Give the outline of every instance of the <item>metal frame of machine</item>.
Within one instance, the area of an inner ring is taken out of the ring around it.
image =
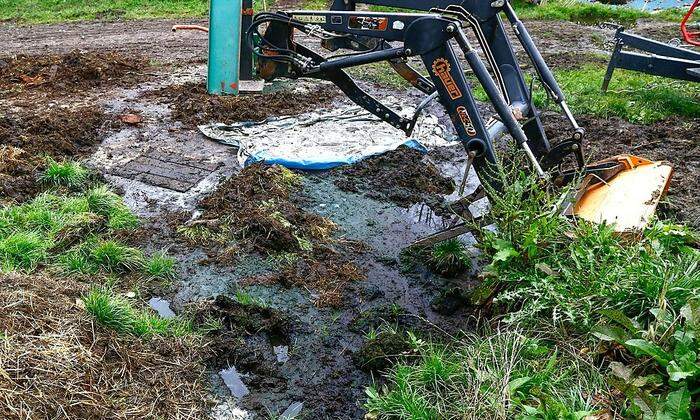
[[[335,0],[331,11],[292,10],[257,14],[245,37],[258,58],[258,74],[268,81],[277,77],[322,79],[333,82],[353,101],[381,119],[410,135],[420,112],[430,101],[437,98],[446,109],[468,156],[467,170],[473,165],[481,181],[495,191],[502,188],[494,142],[508,133],[523,150],[535,172],[544,179],[553,174],[560,184],[568,183],[578,174],[587,174],[591,184],[604,183],[624,171],[633,171],[637,165],[654,163],[642,159],[612,158],[586,167],[581,149],[584,133],[569,109],[564,95],[528,32],[508,1],[463,0],[455,5],[456,0],[362,0],[362,3],[427,11],[423,13],[392,13],[355,11],[356,1]],[[427,95],[412,119],[402,117],[360,88],[344,70],[350,67],[387,61],[401,76]],[[550,145],[540,120],[540,114],[533,104],[531,90],[526,83],[500,15],[504,15],[531,62],[543,87],[571,124],[571,137],[554,146]],[[485,92],[496,113],[488,120],[481,115],[460,59],[455,50],[455,45],[460,49],[472,73]],[[351,51],[326,58],[295,39],[295,30],[320,40],[323,47],[331,51],[345,49]],[[427,79],[408,65],[411,57],[419,57],[429,74]],[[667,189],[670,169],[657,180],[661,185],[649,185],[657,191]],[[577,168],[565,169],[562,165],[573,160]],[[467,33],[473,33],[475,45]]]

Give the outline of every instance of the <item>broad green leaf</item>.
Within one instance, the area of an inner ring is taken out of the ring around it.
[[[637,323],[618,310],[610,309],[603,309],[598,311],[600,314],[624,327],[631,333],[635,336],[639,331],[639,327]]]
[[[657,362],[663,366],[669,365],[667,364],[672,358],[670,354],[669,354],[656,344],[642,339],[633,339],[631,340],[627,340],[624,344],[628,347],[639,351],[654,358]]]
[[[510,395],[512,395],[522,386],[530,381],[532,379],[529,377],[522,377],[513,380],[508,383],[508,386]]]
[[[514,257],[516,257],[520,255],[514,248],[509,248],[505,249],[500,250],[494,255],[493,260],[496,261],[501,261],[505,262]]]
[[[611,325],[596,325],[592,330],[592,334],[601,340],[606,341],[612,341],[620,343],[624,343],[630,339],[630,335],[626,331],[619,327]]]
[[[691,398],[690,393],[686,387],[684,387],[669,393],[666,398],[662,411],[663,418],[678,420],[690,420],[690,410]]]
[[[677,382],[681,381],[689,377],[694,376],[695,372],[694,370],[687,370],[680,367],[675,361],[671,361],[667,367],[667,373],[668,371],[670,381]]]

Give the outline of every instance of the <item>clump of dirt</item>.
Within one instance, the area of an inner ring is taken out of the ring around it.
[[[272,255],[282,252],[298,252],[310,247],[313,241],[322,241],[327,239],[336,228],[335,224],[323,217],[302,210],[299,205],[291,200],[291,194],[300,187],[300,177],[284,167],[256,164],[247,167],[238,175],[227,180],[212,194],[201,201],[200,206],[203,210],[203,216],[195,223],[206,226],[214,231],[215,236],[228,236],[234,239],[248,251],[255,251],[267,255]]]
[[[353,355],[353,360],[361,369],[375,372],[385,370],[390,367],[402,356],[410,354],[411,350],[410,344],[405,334],[397,331],[382,331],[375,337],[365,342],[363,346]]]
[[[238,336],[255,334],[262,331],[278,336],[289,336],[291,329],[291,322],[285,315],[271,308],[255,304],[243,304],[224,295],[217,295],[213,301],[198,303],[199,308],[196,317],[198,324],[205,324],[208,319],[217,319],[222,323],[221,331],[226,331]]]
[[[46,164],[46,155],[58,160],[69,158],[76,158],[88,154],[99,141],[99,131],[106,118],[101,109],[94,107],[83,107],[69,110],[53,109],[44,112],[22,109],[18,111],[12,111],[0,116],[0,197],[17,201],[23,201],[36,195],[41,189],[38,179],[39,172]]]
[[[10,94],[23,92],[27,90],[39,90],[52,93],[57,96],[90,88],[127,81],[132,76],[131,81],[138,80],[148,63],[146,59],[131,55],[127,57],[115,52],[85,52],[76,50],[66,54],[38,55],[21,55],[0,57],[0,90]]]
[[[419,202],[438,203],[442,202],[442,195],[451,194],[455,188],[454,182],[449,178],[442,176],[438,168],[426,159],[420,151],[405,146],[401,146],[395,150],[362,161],[353,165],[336,170],[338,177],[334,182],[341,190],[353,192],[362,192],[367,196],[378,200],[389,201],[403,207],[408,207]]]
[[[172,113],[172,118],[185,124],[191,126],[214,122],[230,123],[241,121],[260,121],[272,116],[289,115],[296,115],[328,105],[337,95],[338,91],[331,85],[315,85],[302,90],[285,88],[272,92],[240,95],[236,97],[230,96],[217,96],[208,94],[204,85],[200,83],[188,83],[181,85],[171,86],[147,93],[144,96],[165,103],[169,103]]]
[[[318,305],[334,306],[342,304],[342,293],[347,283],[364,278],[361,272],[350,260],[351,253],[361,250],[355,242],[332,239],[332,235],[337,229],[336,225],[328,219],[304,210],[292,194],[300,190],[301,178],[286,168],[256,164],[247,167],[239,174],[223,182],[215,192],[200,202],[202,212],[201,217],[179,229],[180,233],[193,244],[201,244],[207,248],[213,261],[228,264],[239,255],[254,253],[276,260],[280,268],[277,274],[249,280],[252,282],[277,282],[287,285],[302,285],[311,287],[319,291]]]
[[[700,203],[697,199],[697,192],[700,188],[700,145],[697,138],[700,127],[700,120],[696,119],[689,120],[678,117],[673,117],[654,123],[646,125],[633,124],[616,117],[605,119],[582,115],[579,119],[580,125],[586,129],[585,152],[592,162],[620,154],[632,154],[654,160],[668,161],[675,167],[668,195],[668,205],[660,206],[660,210],[669,216],[696,227],[700,227]],[[565,120],[548,117],[545,121],[547,134],[551,139],[566,132],[568,126]]]
[[[1,418],[53,418],[60,416],[71,418],[173,417],[196,418],[205,417],[210,408],[204,362],[207,353],[205,343],[199,338],[154,338],[147,340],[118,334],[95,325],[78,300],[88,287],[69,278],[55,279],[42,276],[4,275],[0,279],[0,322],[4,334],[0,348],[0,387],[3,391],[0,413]]]

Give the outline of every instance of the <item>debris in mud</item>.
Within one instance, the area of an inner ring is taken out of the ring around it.
[[[700,203],[697,199],[697,192],[700,188],[700,148],[697,138],[700,127],[700,120],[696,119],[689,120],[678,117],[672,117],[649,125],[634,124],[615,117],[606,119],[589,116],[580,116],[579,121],[580,125],[585,128],[587,133],[584,147],[592,162],[620,154],[633,154],[653,160],[670,161],[674,169],[668,194],[668,203],[662,201],[659,207],[660,212],[696,227],[700,227]],[[551,139],[566,132],[568,124],[564,119],[545,118],[547,134]]]
[[[358,366],[364,370],[371,371],[382,371],[393,365],[399,357],[409,354],[412,350],[408,339],[405,334],[397,331],[381,331],[374,337],[366,341],[364,345],[353,355],[353,359]]]
[[[147,59],[132,55],[126,56],[113,52],[85,52],[76,50],[67,54],[39,55],[18,55],[10,57],[0,57],[0,61],[5,62],[5,66],[0,66],[0,92],[12,94],[20,93],[27,90],[40,90],[59,96],[69,92],[76,92],[86,88],[96,87],[111,83],[123,82],[126,77],[133,73],[140,73],[147,65]]]
[[[59,279],[36,275],[30,276],[12,274],[0,276],[0,342],[0,387],[3,391],[3,402],[0,406],[0,418],[55,418],[58,414],[70,418],[152,417],[169,418],[203,418],[211,407],[204,364],[207,352],[205,342],[196,337],[178,338],[154,337],[148,340],[127,336],[120,336],[111,330],[94,325],[91,318],[81,306],[78,298],[87,291],[87,286],[68,278]]]
[[[216,96],[208,94],[204,85],[200,83],[187,83],[182,85],[170,86],[154,91],[145,93],[145,97],[152,98],[163,103],[169,103],[172,111],[172,118],[190,126],[194,126],[212,122],[231,123],[241,121],[260,121],[272,116],[295,115],[327,105],[337,95],[337,91],[333,86],[324,84],[311,86],[303,90],[294,90],[285,88],[272,92],[244,95],[235,97],[229,96]]]
[[[0,197],[22,201],[37,194],[41,189],[37,179],[38,173],[46,164],[46,156],[59,160],[84,156],[100,141],[98,133],[105,119],[103,112],[97,107],[83,107],[69,110],[55,109],[44,111],[30,110],[10,111],[0,117]]]
[[[308,251],[313,246],[312,241],[325,241],[336,228],[334,223],[322,217],[305,211],[291,201],[291,193],[299,188],[300,177],[291,171],[280,166],[267,166],[260,163],[245,168],[240,174],[225,181],[214,193],[202,200],[200,205],[203,210],[202,217],[191,225],[209,228],[215,238],[229,238],[240,246],[267,255],[273,255],[283,252],[293,252]]]
[[[361,192],[367,196],[375,199],[393,202],[403,207],[409,207],[413,204],[420,202],[442,202],[442,195],[451,194],[455,188],[454,182],[450,179],[442,176],[437,167],[425,159],[422,153],[417,150],[404,146],[397,149],[338,170],[340,177],[334,181],[337,186],[344,191]]]
[[[362,250],[357,243],[333,239],[331,235],[338,228],[330,220],[302,209],[292,196],[300,187],[300,177],[282,166],[270,166],[256,164],[245,168],[240,174],[225,181],[216,191],[201,202],[202,213],[200,217],[179,229],[180,234],[194,244],[200,244],[207,247],[215,262],[230,263],[240,255],[256,253],[278,262],[279,272],[265,277],[249,279],[247,283],[264,282],[276,282],[286,285],[309,286],[319,293],[317,304],[321,306],[336,306],[341,304],[343,291],[348,283],[364,278],[361,270],[349,260],[348,255]]]

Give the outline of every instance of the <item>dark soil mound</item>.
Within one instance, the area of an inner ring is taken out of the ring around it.
[[[44,112],[24,110],[10,113],[0,116],[0,198],[22,201],[33,196],[41,189],[37,182],[37,174],[46,164],[46,155],[58,160],[83,156],[91,151],[93,146],[99,142],[98,132],[104,121],[104,113],[93,106],[69,110],[54,109]]]
[[[228,96],[216,96],[207,94],[204,84],[187,83],[182,85],[169,87],[147,93],[146,95],[162,102],[169,103],[172,111],[172,118],[191,126],[213,122],[230,123],[240,121],[260,121],[272,116],[289,115],[295,115],[321,107],[330,103],[338,92],[332,85],[317,85],[304,92],[282,89],[274,92],[255,94],[248,94],[236,97]]]
[[[397,149],[378,156],[369,158],[358,163],[338,170],[340,177],[334,183],[342,190],[354,192],[362,192],[369,197],[381,200],[393,202],[404,207],[409,207],[413,204],[424,201],[442,201],[442,197],[435,197],[452,193],[455,188],[453,181],[442,176],[437,168],[431,163],[425,160],[423,154],[412,148],[402,146]]]
[[[203,200],[200,204],[204,211],[202,221],[208,225],[216,226],[220,233],[230,234],[249,249],[268,255],[280,252],[298,252],[307,246],[306,241],[326,239],[336,227],[332,222],[320,216],[304,211],[296,204],[291,201],[291,193],[299,187],[300,178],[292,172],[280,166],[269,166],[257,164],[246,168],[238,175],[227,180],[211,195]]]
[[[660,206],[660,212],[666,212],[670,216],[700,228],[700,201],[696,198],[700,187],[700,119],[690,120],[674,117],[648,125],[636,125],[617,118],[604,119],[588,116],[581,116],[578,121],[587,131],[586,136],[585,153],[594,161],[625,153],[637,155],[648,159],[669,161],[674,166],[674,173],[668,195],[668,205]],[[567,129],[567,125],[565,121],[548,118],[545,122],[547,126],[548,136],[552,138]]]
[[[352,255],[362,249],[357,243],[335,239],[331,236],[337,225],[324,217],[305,211],[295,199],[294,194],[300,189],[301,179],[298,175],[280,166],[271,166],[256,164],[246,168],[239,174],[222,183],[214,193],[201,201],[202,217],[179,230],[191,243],[204,245],[209,252],[213,262],[229,264],[240,255],[255,253],[276,261],[279,271],[272,275],[250,279],[247,283],[274,282],[290,286],[311,287],[319,292],[317,304],[321,306],[340,306],[343,301],[343,292],[349,282],[364,278],[360,270],[351,261]]]
[[[54,92],[57,96],[77,90],[121,82],[133,75],[132,82],[137,80],[136,75],[146,67],[147,61],[141,57],[126,56],[113,52],[106,53],[73,51],[67,54],[59,55],[19,55],[12,57],[0,57],[0,90],[9,93],[18,93],[28,89]]]

